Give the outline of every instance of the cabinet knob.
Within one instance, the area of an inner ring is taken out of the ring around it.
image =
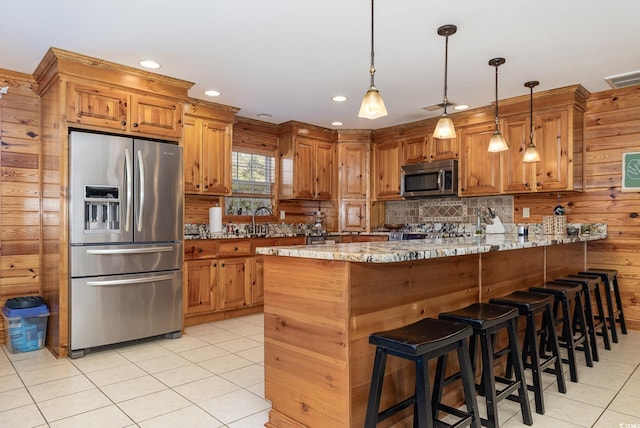
[[[202,253],[203,251],[203,249],[202,248],[198,248],[198,253]]]
[[[238,251],[238,247],[236,247],[238,246],[234,247],[234,251]]]
[[[199,183],[198,185],[197,183],[195,186],[196,189],[199,189],[200,187]]]
[[[215,263],[214,262],[213,267],[217,267],[217,263]]]
[[[530,183],[525,183],[525,185],[528,189],[530,187]]]
[[[127,122],[125,121],[121,121],[121,126],[126,126]]]
[[[537,182],[536,185],[537,187],[541,187],[543,185],[539,182]]]
[[[224,267],[226,265],[223,263],[222,262],[221,267]]]
[[[134,123],[133,126],[136,128],[139,126],[138,123]]]

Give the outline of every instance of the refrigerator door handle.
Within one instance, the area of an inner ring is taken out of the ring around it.
[[[158,276],[141,278],[131,279],[106,280],[96,281],[88,281],[85,283],[89,286],[113,286],[120,285],[137,284],[155,282],[155,281],[172,280],[175,276],[171,274],[172,275],[162,275]]]
[[[165,247],[143,248],[112,249],[97,249],[87,250],[85,254],[96,255],[111,255],[134,254],[154,253],[165,252],[170,252],[174,250],[174,247]]]
[[[140,232],[142,231],[142,224],[143,212],[145,196],[145,175],[144,164],[142,156],[142,151],[138,149],[137,153],[137,157],[139,170],[139,195],[138,216],[136,221],[137,231]]]
[[[133,191],[132,166],[131,155],[129,149],[125,149],[125,175],[126,197],[125,229],[126,233],[130,230],[131,214],[132,202]]]

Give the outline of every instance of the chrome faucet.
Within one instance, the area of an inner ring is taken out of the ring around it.
[[[252,217],[252,233],[256,235],[256,229],[255,218],[256,214],[260,211],[267,211],[269,215],[273,215],[273,214],[272,210],[268,207],[264,206],[258,206],[254,211]]]

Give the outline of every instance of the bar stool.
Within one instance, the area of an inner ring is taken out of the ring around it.
[[[609,326],[611,330],[612,340],[614,343],[618,343],[618,337],[616,329],[616,323],[620,324],[622,334],[627,334],[627,330],[623,310],[619,288],[617,279],[618,271],[613,269],[588,268],[587,271],[581,271],[580,274],[595,274],[600,276],[605,283],[606,292],[605,296],[608,308]],[[613,299],[610,292],[614,292],[615,303],[616,307],[614,309]]]
[[[590,351],[589,339],[588,339],[586,319],[581,297],[582,286],[577,284],[562,283],[550,281],[545,283],[541,286],[530,287],[529,291],[551,294],[555,297],[553,310],[554,318],[558,320],[558,309],[562,308],[562,334],[558,337],[560,346],[567,349],[568,358],[561,361],[569,365],[570,373],[570,378],[572,382],[578,382],[577,365],[575,352],[580,345],[585,355],[586,362],[588,367],[593,367],[593,363]],[[576,319],[580,329],[580,334],[576,335],[573,328],[573,321],[571,316],[570,303],[575,302]],[[545,344],[548,349],[548,343],[541,345],[541,349]]]
[[[414,427],[423,428],[433,428],[435,421],[440,426],[451,426],[437,420],[438,409],[461,418],[454,426],[459,427],[473,426],[480,428],[480,420],[474,388],[473,372],[467,345],[467,338],[473,334],[473,330],[466,325],[431,318],[427,318],[401,328],[370,334],[369,343],[376,345],[376,350],[364,428],[373,428],[380,422],[410,406],[414,405]],[[438,363],[446,360],[448,353],[454,350],[457,352],[458,361],[462,372],[462,381],[467,412],[462,411],[440,403],[440,397],[432,402],[429,397],[430,389],[428,363],[430,359],[438,358]],[[414,395],[379,412],[387,355],[415,361],[416,378]]]
[[[548,294],[522,291],[516,291],[506,296],[490,299],[490,303],[498,304],[518,308],[520,316],[525,316],[527,321],[523,346],[522,357],[524,368],[532,370],[533,385],[527,385],[528,389],[534,392],[537,413],[545,414],[543,394],[542,372],[546,371],[555,374],[559,391],[563,394],[567,392],[563,371],[559,345],[556,330],[555,318],[552,313],[553,296]],[[540,334],[546,335],[549,339],[551,347],[551,355],[541,355],[538,349],[540,342],[538,338]],[[542,323],[540,331],[536,327],[535,316],[540,313],[542,314]],[[511,367],[508,364],[507,377],[511,375],[510,371]]]
[[[607,324],[600,289],[600,285],[604,283],[598,275],[576,274],[571,274],[566,277],[558,278],[554,280],[559,282],[580,283],[583,288],[584,303],[587,322],[590,329],[589,333],[593,360],[599,361],[596,337],[598,335],[603,337],[605,349],[610,350],[611,346],[609,339]],[[593,312],[593,305],[592,294],[594,294],[597,312],[597,316]]]
[[[480,390],[485,394],[487,413],[487,419],[481,419],[482,425],[493,428],[499,426],[497,403],[506,398],[511,398],[520,403],[523,422],[527,425],[532,425],[533,421],[527,394],[527,389],[517,335],[517,321],[519,314],[517,309],[505,306],[487,303],[476,303],[459,310],[440,314],[439,319],[463,323],[472,326],[474,333],[470,341],[471,361],[475,371],[475,357],[477,341],[479,337],[482,357],[482,372]],[[509,341],[507,356],[515,371],[515,380],[495,376],[493,338],[501,329],[506,329]],[[440,400],[444,386],[455,380],[461,375],[458,371],[445,379],[446,360],[438,360],[433,396],[435,400]],[[496,382],[507,385],[501,390],[496,390]],[[517,390],[517,397],[512,394]]]

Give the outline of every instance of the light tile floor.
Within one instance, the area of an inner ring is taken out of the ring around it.
[[[162,339],[96,352],[79,359],[56,359],[46,350],[15,354],[0,351],[0,427],[154,427],[260,428],[267,421],[270,403],[264,399],[263,346],[263,315],[258,314],[189,327],[180,339]],[[640,428],[640,331],[631,331],[608,351],[600,346],[601,360],[590,369],[581,361],[578,384],[567,381],[568,394],[558,393],[554,376],[545,374],[546,415],[533,414],[534,427],[591,427]],[[502,401],[499,406],[501,426],[511,428],[523,426],[517,403]]]

